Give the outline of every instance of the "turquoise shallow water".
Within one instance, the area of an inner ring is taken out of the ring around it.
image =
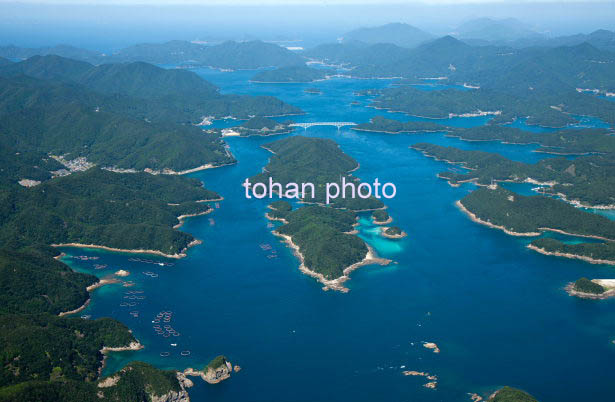
[[[474,188],[469,184],[454,189],[435,175],[449,167],[407,147],[422,141],[501,153],[515,160],[533,162],[550,156],[533,152],[534,146],[503,145],[496,142],[467,143],[440,133],[405,135],[362,133],[330,127],[314,127],[294,134],[331,138],[362,164],[356,175],[369,182],[375,178],[396,183],[397,197],[387,202],[391,216],[410,236],[400,241],[381,239],[365,215],[361,218],[360,235],[383,256],[397,261],[388,267],[368,266],[353,272],[349,294],[322,291],[319,283],[299,272],[297,258],[272,235],[264,217],[266,201],[245,198],[240,182],[261,170],[270,154],[259,146],[282,137],[231,138],[227,140],[239,164],[192,174],[226,198],[210,215],[189,219],[181,229],[204,241],[171,267],[133,261],[131,255],[92,250],[65,249],[68,254],[99,256],[97,261],[66,260],[76,269],[105,276],[122,267],[131,272],[132,288],[110,285],[94,291],[92,304],[83,313],[95,317],[112,316],[126,323],[145,347],[142,351],[112,354],[104,371],[108,374],[132,360],[144,360],[161,367],[200,367],[219,353],[244,369],[229,380],[214,386],[198,381],[190,393],[193,401],[377,401],[468,401],[468,392],[488,393],[505,384],[527,389],[542,401],[610,400],[615,388],[610,374],[615,352],[615,304],[613,300],[589,301],[568,297],[562,287],[581,276],[614,278],[613,268],[540,255],[527,249],[528,239],[512,237],[472,222],[456,209],[454,203]],[[303,85],[273,85],[248,83],[253,72],[222,73],[210,70],[197,71],[227,92],[273,95],[303,108],[308,114],[292,117],[297,121],[367,121],[376,114],[409,120],[407,116],[366,108],[367,98],[356,98],[352,91],[389,85],[391,81],[339,79]],[[155,333],[152,321],[160,311],[173,311],[169,325],[181,335],[165,337]],[[403,369],[425,371],[439,376],[438,390],[425,389],[423,378],[402,376]],[[459,126],[485,124],[484,117],[448,121]],[[270,243],[280,257],[271,260],[258,245]],[[421,346],[422,341],[436,342],[442,351],[437,355]],[[303,89],[316,86],[323,91],[322,95],[304,94]],[[93,264],[107,264],[107,268],[95,271]],[[144,257],[156,262],[170,262],[162,258]],[[357,99],[361,106],[349,105]]]

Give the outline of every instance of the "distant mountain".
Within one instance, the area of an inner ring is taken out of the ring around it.
[[[261,41],[239,42],[228,41],[218,45],[209,46],[176,40],[164,43],[151,43],[139,44],[122,49],[110,55],[99,53],[64,45],[60,46],[41,48],[21,48],[13,46],[0,47],[0,57],[12,59],[25,59],[35,56],[55,55],[96,64],[137,62],[138,61],[155,64],[182,64],[198,66],[209,66],[222,69],[256,69],[266,67],[280,67],[303,64],[304,60],[302,56],[278,45]]]
[[[8,46],[0,46],[0,57],[3,57],[11,59],[26,59],[36,55],[58,55],[63,57],[95,63],[99,62],[103,54],[99,52],[96,52],[68,45],[59,45],[51,47],[29,48],[24,48],[10,45]]]
[[[84,62],[53,55],[47,56],[34,56],[24,61],[7,65],[0,69],[0,75],[15,75],[22,74],[45,80],[53,79],[68,82],[78,83],[98,92],[108,94],[123,94],[138,97],[153,97],[187,93],[198,94],[202,96],[218,96],[217,88],[191,71],[180,69],[165,69],[143,62],[108,64],[97,66]]]
[[[523,88],[543,89],[553,92],[560,91],[565,88],[575,88],[596,89],[607,92],[615,92],[615,54],[603,51],[587,43],[583,43],[575,46],[563,46],[555,48],[530,48],[520,51],[517,60],[506,63],[502,63],[492,69],[486,69],[475,73],[476,80],[488,87],[510,90],[518,87]]]
[[[615,32],[607,30],[601,29],[588,34],[579,34],[568,36],[563,36],[551,38],[529,38],[521,39],[511,43],[512,46],[519,47],[541,46],[546,47],[573,46],[584,43],[588,43],[598,49],[615,52]]]
[[[46,80],[55,80],[84,86],[97,93],[109,95],[123,95],[124,97],[115,97],[108,107],[113,107],[116,112],[123,112],[125,97],[140,99],[139,102],[130,101],[130,108],[125,111],[138,115],[150,121],[168,121],[186,123],[199,123],[204,116],[221,117],[230,116],[245,118],[255,115],[267,116],[300,113],[300,110],[273,97],[259,97],[228,95],[223,95],[218,92],[217,88],[193,72],[183,69],[165,69],[143,62],[95,65],[51,55],[49,56],[36,56],[21,62],[0,67],[0,76],[13,77],[19,75],[25,75]]]
[[[207,47],[203,57],[199,60],[199,64],[219,68],[242,69],[254,69],[266,67],[282,67],[294,65],[303,65],[305,61],[303,57],[283,47],[270,43],[266,43],[261,41],[239,42],[228,41],[221,44]]]
[[[221,44],[209,46],[178,40],[160,44],[138,44],[121,50],[108,57],[106,61],[115,62],[129,62],[142,61],[150,63],[167,64],[187,64],[207,66],[224,69],[256,69],[266,67],[282,67],[292,65],[299,65],[304,63],[303,57],[287,49],[277,45],[260,41],[238,42],[228,41]]]
[[[480,40],[492,42],[505,41],[514,41],[522,38],[539,37],[543,36],[527,25],[513,18],[499,20],[488,18],[478,18],[466,22],[461,25],[455,30],[454,35],[462,39]]]
[[[404,23],[392,23],[376,27],[366,27],[357,29],[349,32],[343,35],[343,42],[359,41],[367,44],[386,43],[390,43],[402,47],[413,48],[424,42],[433,38],[433,35],[415,27]]]
[[[206,51],[207,46],[192,43],[187,41],[175,40],[164,43],[143,43],[130,46],[113,53],[105,58],[105,62],[133,62],[140,61],[158,64],[168,64],[193,63],[198,64]]]
[[[41,154],[64,155],[66,160],[85,157],[91,162],[105,166],[114,166],[141,170],[148,168],[158,170],[169,168],[179,172],[209,163],[217,166],[234,160],[225,151],[222,142],[216,136],[204,136],[200,129],[192,126],[167,123],[151,123],[141,118],[137,112],[143,103],[138,99],[107,97],[90,91],[81,86],[37,79],[21,75],[16,77],[0,78],[0,130],[3,134],[0,140],[0,150],[9,154]],[[14,174],[24,174],[22,169]]]

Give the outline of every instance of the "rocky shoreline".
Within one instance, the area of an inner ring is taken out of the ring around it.
[[[482,225],[492,228],[501,230],[507,234],[512,236],[529,237],[533,237],[538,236],[542,233],[538,232],[515,232],[510,230],[503,226],[497,225],[481,219],[464,207],[460,200],[455,202],[456,206],[473,221]]]
[[[610,298],[615,297],[615,288],[609,288],[604,292],[600,294],[588,293],[578,291],[574,289],[574,282],[571,282],[564,288],[568,295],[585,299],[601,300]]]
[[[240,371],[241,367],[237,365],[233,366],[231,362],[226,361],[217,368],[207,367],[207,371],[197,370],[190,368],[185,369],[181,374],[185,377],[188,376],[201,377],[203,381],[204,381],[210,384],[216,384],[221,382],[231,377],[231,373]]]
[[[330,280],[326,278],[321,274],[309,269],[305,264],[304,258],[300,251],[298,246],[293,242],[290,236],[273,231],[273,234],[282,238],[287,245],[292,249],[294,254],[299,258],[300,262],[299,270],[305,274],[314,278],[324,285],[322,290],[334,290],[346,293],[350,290],[343,285],[343,283],[350,279],[350,273],[362,266],[376,264],[384,266],[390,264],[392,260],[377,257],[373,249],[367,244],[368,251],[365,257],[360,261],[347,267],[343,271],[343,276]]]
[[[392,234],[387,234],[386,231],[387,229],[388,231],[389,227],[384,226],[380,228],[380,235],[386,238],[391,239],[399,239],[403,238],[407,236],[407,233],[403,231],[399,234],[391,235]]]
[[[568,253],[556,252],[551,252],[533,245],[529,244],[527,248],[542,254],[545,255],[562,257],[572,259],[578,259],[593,264],[598,264],[615,265],[615,261],[610,260],[606,260],[594,259],[590,257]]]
[[[157,250],[139,249],[122,249],[92,244],[73,243],[69,243],[51,244],[50,247],[66,247],[85,248],[102,249],[107,251],[127,253],[142,254],[149,254],[162,256],[167,258],[171,258],[178,259],[183,258],[187,256],[185,253],[189,248],[202,243],[200,240],[195,239],[186,246],[180,253],[172,254],[167,254]]]

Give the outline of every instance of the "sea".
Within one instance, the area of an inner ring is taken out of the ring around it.
[[[533,152],[538,146],[464,141],[437,133],[391,134],[352,131],[349,127],[317,126],[274,137],[225,138],[238,164],[190,174],[224,197],[209,215],[188,219],[181,228],[203,242],[189,249],[186,258],[177,260],[88,249],[65,248],[64,261],[76,270],[106,277],[123,268],[135,286],[108,285],[95,290],[88,308],[78,314],[93,318],[114,317],[127,325],[145,348],[139,351],[111,353],[103,373],[108,375],[137,359],[164,369],[201,368],[220,353],[242,369],[223,382],[212,386],[195,377],[195,386],[189,390],[192,401],[314,402],[319,401],[470,401],[470,392],[486,397],[504,384],[526,390],[541,401],[612,400],[615,388],[611,370],[615,359],[615,300],[583,300],[569,296],[563,288],[580,277],[615,278],[614,268],[539,254],[526,248],[531,239],[511,236],[473,222],[453,205],[476,187],[470,183],[453,188],[436,173],[457,168],[424,156],[409,146],[421,142],[499,153],[511,159],[531,163],[554,156]],[[382,238],[366,213],[360,214],[359,236],[374,248],[378,255],[395,261],[388,266],[366,266],[352,272],[348,293],[322,290],[322,284],[298,271],[299,261],[272,233],[264,214],[270,199],[246,199],[243,180],[262,171],[271,154],[261,145],[293,135],[330,138],[361,164],[354,174],[366,182],[394,182],[397,196],[385,201],[393,221],[409,235],[400,241]],[[371,97],[355,96],[356,91],[394,85],[394,80],[337,78],[306,84],[261,84],[249,82],[256,71],[221,72],[209,69],[193,70],[226,93],[275,96],[304,110],[306,115],[277,118],[299,122],[344,121],[362,123],[377,115],[407,121],[421,118],[369,108]],[[489,116],[430,120],[457,127],[484,126]],[[437,375],[437,389],[425,388],[426,377],[403,375],[407,369]],[[548,130],[518,120],[513,125],[539,134]],[[579,127],[602,127],[604,122],[582,116]],[[529,184],[506,184],[511,190],[534,195]],[[240,123],[232,119],[216,121],[215,127],[228,127]],[[435,91],[444,87],[436,82],[418,88]],[[438,344],[439,354],[423,346],[425,341]],[[306,88],[318,88],[322,94],[304,93]],[[100,257],[95,260],[78,259],[74,256]],[[612,219],[613,213],[597,211]]]

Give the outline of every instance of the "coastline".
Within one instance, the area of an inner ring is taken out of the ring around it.
[[[376,264],[384,266],[390,264],[392,260],[377,257],[371,246],[365,243],[368,251],[362,260],[347,267],[343,270],[343,276],[331,280],[327,279],[321,274],[311,270],[305,265],[303,256],[300,251],[299,247],[292,240],[290,236],[273,231],[272,233],[277,236],[282,238],[287,245],[292,249],[294,254],[300,261],[299,270],[303,273],[316,279],[322,284],[324,285],[322,289],[326,291],[331,289],[345,293],[349,292],[349,289],[342,284],[350,279],[350,273],[362,266]]]
[[[108,352],[136,351],[143,349],[145,347],[137,340],[131,342],[128,346],[116,347],[110,347],[104,346],[99,352],[101,353],[102,357],[101,365],[98,370],[98,376],[100,377],[105,366]]]
[[[91,301],[91,297],[88,297],[88,298],[84,304],[76,309],[64,312],[62,312],[58,313],[58,316],[61,317],[78,313],[82,311],[88,306]]]
[[[155,175],[159,174],[170,175],[183,175],[199,171],[227,166],[237,164],[237,160],[232,162],[226,163],[218,165],[214,165],[210,163],[206,164],[193,168],[181,171],[178,172],[168,168],[165,168],[161,170],[156,170],[149,168],[145,168],[143,172],[149,173]]]
[[[615,297],[615,288],[611,288],[600,294],[587,293],[574,290],[574,282],[570,282],[564,289],[568,294],[570,296],[578,297],[584,299],[601,300],[613,297]]]
[[[368,132],[382,133],[389,134],[405,134],[426,133],[450,132],[452,131],[448,130],[410,130],[392,131],[380,130],[370,129],[351,127],[351,130],[357,131]]]
[[[202,212],[191,214],[187,214],[178,216],[177,219],[179,223],[173,226],[173,229],[177,229],[181,227],[185,222],[186,218],[187,218],[206,215],[212,212],[213,208],[209,207],[208,210]],[[196,201],[199,202],[206,202],[204,201]]]
[[[385,225],[393,222],[393,219],[390,215],[389,218],[387,220],[383,221],[377,221],[376,219],[372,218],[372,223],[376,225]]]
[[[125,253],[144,254],[149,254],[162,256],[167,258],[171,258],[178,259],[183,258],[187,256],[185,252],[188,248],[203,243],[199,240],[195,239],[186,246],[180,253],[172,254],[166,254],[162,252],[157,250],[139,249],[123,249],[115,248],[99,245],[89,244],[73,243],[69,243],[51,244],[50,247],[64,247],[87,248],[102,249],[108,251]]]
[[[555,256],[567,258],[572,259],[577,259],[594,264],[598,264],[615,265],[615,261],[594,259],[586,256],[573,254],[569,253],[555,252],[548,251],[542,248],[537,247],[531,244],[526,247],[544,255]]]
[[[380,235],[386,238],[391,239],[399,239],[403,238],[407,236],[407,233],[403,231],[399,234],[395,235],[391,235],[386,233],[386,230],[390,228],[384,226],[380,228]]]
[[[517,232],[512,231],[503,226],[497,225],[483,220],[479,218],[473,213],[468,210],[463,205],[460,200],[455,202],[456,206],[473,221],[482,225],[492,228],[501,230],[507,234],[512,236],[531,237],[538,236],[542,233],[538,232],[527,232],[523,233]]]
[[[279,221],[285,224],[286,224],[289,222],[282,218],[278,218],[270,216],[268,212],[266,212],[265,215],[266,218],[271,221]]]
[[[121,282],[117,279],[112,278],[110,279],[104,279],[100,280],[93,284],[86,287],[86,291],[91,292],[96,289],[105,285],[115,283]],[[79,307],[73,310],[58,313],[58,316],[61,317],[78,313],[82,311],[89,305],[91,301],[91,297],[88,297],[85,303]]]

